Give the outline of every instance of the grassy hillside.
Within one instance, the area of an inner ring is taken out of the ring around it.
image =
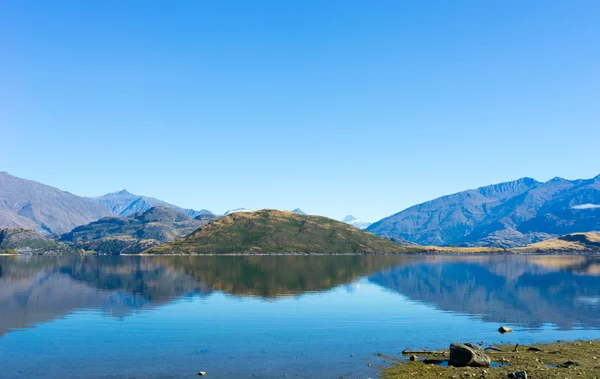
[[[557,252],[600,252],[600,234],[592,232],[586,233],[578,233],[570,234],[556,238],[547,240],[526,246],[525,247],[512,249],[513,252],[528,253]]]
[[[266,253],[340,253],[344,254],[359,253],[390,253],[409,252],[408,248],[402,247],[382,238],[360,230],[350,225],[324,217],[303,215],[291,212],[274,210],[261,210],[254,212],[239,212],[228,215],[201,228],[184,238],[165,245],[152,248],[144,252],[148,254],[212,254],[245,253],[261,254]]]

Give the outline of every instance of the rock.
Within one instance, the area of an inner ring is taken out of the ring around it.
[[[203,371],[200,372],[196,375],[201,376],[205,376],[206,374],[206,372],[201,372]]]
[[[485,353],[483,349],[471,343],[452,343],[450,346],[450,350],[449,365],[456,367],[490,367],[491,361],[489,357]]]
[[[513,331],[513,329],[509,327],[505,326],[501,326],[498,330],[501,334],[509,333]]]
[[[527,379],[528,377],[526,371],[520,371],[516,372],[512,372],[508,374],[508,378],[515,379]]]
[[[577,362],[571,361],[570,360],[561,364],[558,364],[557,367],[562,368],[569,368],[573,366],[579,366],[581,365]]]
[[[409,359],[411,361],[417,361],[418,359],[416,355],[411,355]]]
[[[422,362],[425,364],[440,365],[445,362],[444,360],[436,359],[424,359]]]

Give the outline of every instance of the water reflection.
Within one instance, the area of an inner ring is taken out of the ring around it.
[[[538,328],[550,323],[562,329],[570,329],[574,327],[596,328],[600,326],[600,257],[576,256],[507,256],[485,257],[439,257],[425,258],[418,263],[386,269],[368,278],[371,282],[402,294],[414,300],[428,303],[441,310],[476,315],[486,321],[517,324],[531,328]]]
[[[133,312],[152,308],[185,296],[208,296],[215,291],[242,297],[251,296],[269,299],[318,291],[326,291],[344,284],[351,293],[358,278],[365,277],[372,283],[442,310],[473,315],[492,322],[514,323],[533,328],[549,323],[565,329],[581,326],[588,328],[600,326],[600,258],[583,256],[475,256],[281,256],[225,257],[210,256],[204,257],[32,257],[27,259],[10,257],[0,258],[0,335],[16,328],[22,328],[66,315],[78,309],[98,309],[119,319]]]

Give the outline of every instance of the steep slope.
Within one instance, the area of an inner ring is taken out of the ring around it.
[[[86,225],[80,226],[60,237],[60,241],[67,243],[78,249],[111,255],[122,254],[135,254],[151,247],[169,242],[186,235],[214,220],[216,216],[201,215],[193,219],[183,212],[165,206],[158,206],[128,217],[107,217]]]
[[[7,251],[14,250],[21,254],[71,254],[76,252],[64,244],[51,239],[46,238],[40,234],[33,230],[23,228],[16,227],[12,228],[6,228],[0,229],[0,251]]]
[[[380,236],[400,238],[424,245],[498,246],[506,248],[524,245],[541,241],[562,234],[600,229],[600,208],[593,206],[600,203],[600,176],[592,179],[571,181],[560,178],[555,178],[544,183],[527,178],[466,191],[436,199],[422,204],[417,205],[372,224],[367,230]]]
[[[155,247],[144,252],[151,254],[194,254],[263,253],[380,253],[402,252],[404,248],[386,240],[338,221],[318,216],[308,216],[285,211],[269,210],[261,210],[253,212],[235,212],[203,227],[186,237],[166,245]]]
[[[120,191],[107,194],[102,196],[85,198],[91,202],[99,204],[107,209],[114,215],[126,217],[137,213],[146,211],[157,206],[163,206],[175,209],[185,213],[192,218],[202,214],[213,214],[209,211],[204,209],[198,211],[191,209],[185,209],[158,199],[150,197],[136,195],[131,193],[124,189]]]
[[[0,227],[21,227],[33,229],[45,234],[58,234],[67,232],[77,226],[85,224],[110,215],[109,211],[98,204],[91,203],[83,198],[47,185],[36,182],[15,177],[5,172],[0,172]]]

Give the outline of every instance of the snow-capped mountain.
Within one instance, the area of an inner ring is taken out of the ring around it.
[[[222,215],[226,216],[233,213],[242,212],[252,212],[254,211],[244,208],[239,208],[235,209],[229,210]]]
[[[355,226],[355,227],[360,229],[364,229],[371,225],[372,223],[367,221],[363,221],[351,215],[348,215],[341,220],[341,221],[349,224]]]

